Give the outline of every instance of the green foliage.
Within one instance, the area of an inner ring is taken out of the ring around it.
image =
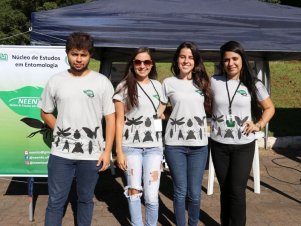
[[[0,44],[24,44],[29,42],[29,36],[25,34],[23,35],[18,36],[14,36],[14,35],[19,34],[27,30],[29,26],[29,22],[23,12],[20,11],[13,8],[11,3],[15,1],[4,0],[0,0],[0,6],[1,4],[0,13],[0,41],[1,39]],[[12,38],[7,38],[7,37],[11,37]]]
[[[30,33],[29,33],[31,14],[33,12],[54,9],[80,3],[90,2],[92,0],[54,0],[56,1],[34,0],[29,1],[27,0],[0,0],[0,45],[24,45],[29,44],[30,40]]]
[[[36,8],[36,11],[42,11],[54,9],[58,8],[57,3],[53,2],[45,2],[43,5]]]

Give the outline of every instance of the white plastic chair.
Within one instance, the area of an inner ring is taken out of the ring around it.
[[[255,141],[255,151],[252,166],[253,175],[254,179],[254,192],[258,194],[260,194],[260,171],[259,154],[258,139],[265,137],[263,132],[256,132],[255,135],[256,140]],[[214,181],[215,171],[214,166],[212,160],[211,152],[210,150],[209,162],[208,181],[207,191],[207,195],[212,195],[213,193]]]

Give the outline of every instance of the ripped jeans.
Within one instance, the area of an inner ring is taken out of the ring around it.
[[[161,171],[161,164],[163,155],[163,151],[162,147],[143,148],[129,147],[123,147],[123,151],[126,157],[128,167],[126,173],[127,185],[124,193],[128,200],[129,210],[130,212],[132,225],[137,226],[143,226],[143,223],[141,209],[141,197],[143,192],[145,204],[145,220],[146,226],[156,226],[158,221],[159,201],[158,197],[160,181]],[[127,194],[129,189],[135,189],[142,192],[132,195]],[[143,188],[142,185],[142,178],[143,180]]]

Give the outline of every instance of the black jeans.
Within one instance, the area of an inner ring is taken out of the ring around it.
[[[224,226],[244,226],[246,223],[246,196],[245,192],[253,160],[255,148],[255,141],[250,143],[241,145],[224,144],[211,140],[211,150],[212,158],[217,177],[220,187],[221,194],[220,198],[221,208],[221,224]]]

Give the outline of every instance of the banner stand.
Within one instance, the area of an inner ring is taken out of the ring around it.
[[[34,202],[34,179],[33,177],[29,177],[27,181],[28,183],[27,188],[28,190],[29,204],[28,208],[29,212],[29,221],[32,222],[34,221],[34,205],[35,207]]]
[[[47,82],[52,75],[65,71],[70,68],[65,51],[65,46],[38,46],[0,45],[0,66],[1,70],[0,77],[0,132],[1,136],[0,143],[0,177],[27,177],[27,192],[29,203],[28,207],[29,221],[34,222],[34,211],[37,198],[35,192],[34,184],[40,183],[33,177],[47,177],[47,165],[50,152],[50,145],[52,137],[52,131],[44,129],[45,125],[40,116],[40,109],[37,105],[44,88]]]

